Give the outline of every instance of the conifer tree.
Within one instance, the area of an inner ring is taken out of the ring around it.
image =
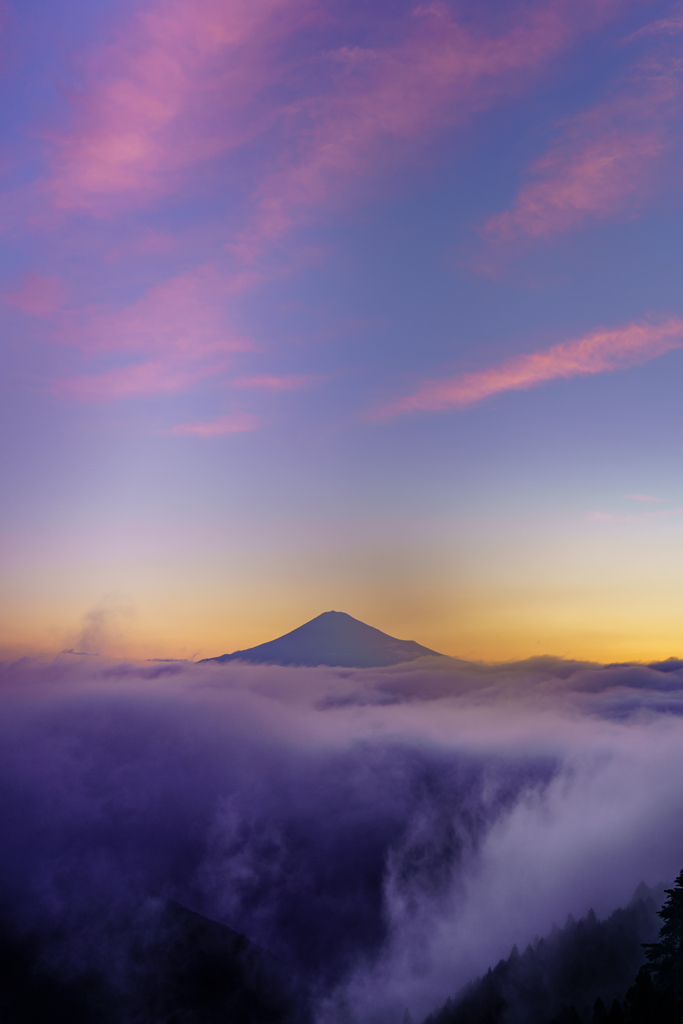
[[[683,1019],[683,871],[681,871],[672,889],[666,890],[668,898],[658,914],[665,921],[661,928],[658,942],[644,945],[648,963],[641,968],[626,998],[628,1024],[680,1024]]]
[[[676,880],[674,888],[666,890],[668,898],[659,912],[659,916],[665,921],[660,931],[659,942],[645,945],[647,959],[649,963],[648,968],[652,977],[655,989],[667,997],[670,1002],[683,1013],[683,869]]]
[[[593,1011],[593,1015],[591,1024],[605,1024],[607,1017],[607,1011],[604,1003],[602,999],[598,997],[594,1005]]]
[[[655,1021],[661,1020],[664,1012],[663,1005],[663,997],[655,990],[648,966],[642,966],[637,975],[634,984],[628,991],[626,996],[627,1018],[628,1024],[651,1024]]]
[[[615,999],[612,1004],[611,1008],[605,1019],[606,1024],[623,1024],[624,1020],[625,1020],[621,1005],[618,1000]]]

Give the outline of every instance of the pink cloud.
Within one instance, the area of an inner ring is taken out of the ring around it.
[[[52,317],[64,303],[65,297],[63,286],[58,279],[31,272],[26,275],[20,287],[12,292],[5,293],[2,297],[4,301],[30,315],[47,318]]]
[[[62,340],[92,353],[103,352],[168,352],[172,350],[190,356],[228,353],[247,350],[252,347],[246,339],[234,336],[227,325],[226,308],[228,301],[242,286],[240,281],[211,265],[203,265],[154,285],[134,304],[119,310],[86,309],[82,316],[65,325]]]
[[[634,493],[632,494],[627,494],[626,497],[633,500],[641,502],[662,502],[664,499],[642,494]]]
[[[606,513],[596,510],[589,512],[586,517],[589,521],[598,522],[620,522],[624,523],[639,522],[646,522],[652,520],[659,520],[678,516],[683,513],[683,507],[679,507],[671,510],[659,510],[654,512],[638,514],[614,514]]]
[[[152,287],[133,305],[117,310],[90,309],[60,319],[59,336],[61,342],[77,346],[90,358],[110,354],[133,357],[136,361],[129,365],[112,368],[98,374],[89,374],[55,382],[51,389],[57,394],[78,398],[120,398],[182,391],[205,378],[224,374],[231,364],[234,353],[252,350],[254,344],[230,327],[226,307],[229,299],[244,283],[209,266],[199,267]]]
[[[264,0],[257,4],[241,0],[148,0],[109,46],[90,53],[81,94],[71,97],[73,116],[64,132],[52,136],[52,172],[45,189],[59,209],[111,215],[123,206],[140,205],[180,187],[189,167],[235,150],[263,130],[277,128],[277,137],[270,139],[270,168],[253,196],[251,224],[233,244],[233,251],[247,263],[317,206],[338,205],[365,180],[417,158],[415,144],[519,91],[528,78],[585,31],[593,28],[622,9],[624,0],[545,0],[519,5],[505,30],[459,22],[443,0],[419,6],[399,22],[399,38],[373,48],[343,47],[317,57],[305,96],[283,103],[271,89],[280,80],[291,81],[292,60],[283,49],[303,25],[329,16],[316,0]]]
[[[244,376],[234,378],[228,382],[231,387],[244,388],[259,388],[274,391],[296,390],[304,387],[316,378],[311,375],[297,376],[293,375],[285,376],[266,375]]]
[[[648,35],[673,35],[677,34],[683,30],[683,8],[679,5],[678,12],[669,17],[657,20],[646,25],[628,37],[624,42],[630,42]]]
[[[156,394],[183,392],[207,375],[206,367],[194,368],[176,364],[172,358],[166,361],[158,360],[112,369],[100,374],[86,374],[67,379],[55,381],[49,390],[60,396],[81,400],[115,400],[134,397],[144,397]]]
[[[442,1],[420,6],[391,26],[392,40],[381,42],[385,26],[379,25],[375,48],[344,47],[306,61],[307,73],[299,76],[305,95],[295,102],[272,88],[281,80],[292,81],[292,61],[302,68],[300,46],[284,49],[304,24],[330,14],[315,0],[146,0],[109,45],[89,54],[81,94],[71,97],[71,117],[62,133],[52,133],[51,176],[43,187],[55,206],[64,211],[112,216],[125,207],[138,206],[185,186],[190,168],[236,150],[260,131],[270,132],[257,159],[269,168],[243,212],[250,225],[232,248],[243,260],[241,274],[231,275],[203,266],[152,287],[138,301],[123,309],[91,307],[57,317],[59,339],[80,349],[92,361],[114,354],[116,364],[55,382],[51,390],[66,397],[97,400],[179,392],[211,377],[226,377],[234,353],[252,347],[227,321],[226,299],[261,279],[247,264],[299,220],[337,208],[371,181],[417,159],[434,135],[519,92],[561,50],[623,7],[623,0],[534,0],[513,9],[500,30],[497,19],[485,26],[457,21],[450,6]],[[233,379],[229,385],[279,391],[300,387],[313,378],[264,374]],[[172,235],[143,233],[137,247],[151,257],[176,249]],[[260,180],[257,164],[249,180]]]
[[[561,138],[530,170],[535,180],[521,187],[510,209],[491,218],[480,232],[486,241],[496,244],[543,238],[583,226],[587,221],[603,219],[621,213],[632,215],[635,206],[645,198],[651,188],[656,169],[673,145],[676,137],[672,129],[672,119],[679,111],[681,87],[679,68],[653,60],[647,65],[634,69],[631,79],[613,99],[602,103],[565,125]]]
[[[307,3],[291,0],[151,0],[121,29],[112,45],[91,53],[81,94],[71,96],[73,116],[65,132],[53,135],[52,172],[46,188],[57,208],[107,214],[124,205],[137,205],[174,188],[184,169],[239,146],[252,137],[262,118],[254,113],[253,103],[260,90],[277,80],[281,66],[273,57],[278,45],[304,21]]]
[[[239,433],[253,430],[260,426],[259,420],[252,414],[244,412],[224,415],[211,422],[197,422],[178,425],[170,429],[167,433],[178,435],[195,436],[205,438],[217,437],[232,433]]]
[[[290,142],[277,161],[280,166],[262,182],[256,194],[256,216],[252,225],[241,237],[235,251],[247,261],[259,253],[264,243],[278,238],[316,206],[338,205],[364,180],[376,178],[379,171],[394,171],[397,162],[409,163],[424,157],[424,150],[415,151],[416,140],[428,140],[444,129],[463,120],[520,90],[530,74],[575,40],[579,32],[609,17],[619,7],[619,3],[567,3],[560,0],[523,7],[509,30],[495,35],[458,22],[447,4],[439,1],[415,8],[406,23],[402,41],[377,49],[343,48],[327,56],[334,77],[331,92],[299,103],[284,111],[291,125]]]
[[[673,318],[662,324],[633,323],[612,331],[600,330],[580,338],[555,345],[548,349],[512,358],[496,366],[478,372],[461,374],[445,380],[425,382],[411,395],[395,400],[374,413],[371,418],[387,418],[417,410],[438,411],[454,407],[463,408],[494,394],[506,391],[527,389],[554,379],[604,372],[637,365],[675,348],[683,347],[683,320]]]

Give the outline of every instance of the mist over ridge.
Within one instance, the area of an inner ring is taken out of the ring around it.
[[[117,664],[63,656],[49,663],[26,660],[2,665],[3,722],[0,726],[0,795],[7,832],[0,863],[0,906],[19,929],[65,936],[51,953],[68,973],[125,961],[126,933],[121,921],[139,920],[150,900],[171,899],[235,930],[282,960],[313,996],[319,1021],[399,1022],[406,1007],[419,1020],[471,978],[571,914],[606,914],[627,903],[641,879],[651,885],[675,876],[683,848],[683,672],[681,664],[592,666],[545,658],[518,665],[470,665],[439,657],[368,669],[288,667],[237,662]]]

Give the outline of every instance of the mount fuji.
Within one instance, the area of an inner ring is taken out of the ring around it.
[[[286,634],[276,639],[245,650],[203,660],[207,662],[224,663],[235,660],[256,663],[308,666],[372,667],[389,666],[427,656],[442,656],[438,653],[410,640],[397,639],[342,612],[328,611]]]

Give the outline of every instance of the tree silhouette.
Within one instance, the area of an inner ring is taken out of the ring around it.
[[[591,1024],[605,1024],[607,1017],[607,1011],[604,1002],[599,996],[594,1004],[593,1015]]]
[[[609,1012],[605,1018],[605,1024],[624,1024],[625,1018],[621,1005],[616,998],[613,1002]]]
[[[627,1024],[651,1024],[655,1021],[659,1024],[679,1024],[683,1016],[683,870],[676,879],[674,888],[666,890],[668,898],[658,913],[664,922],[661,928],[658,942],[643,944],[648,962],[639,972],[634,984],[627,994]]]
[[[667,1015],[664,997],[655,990],[648,965],[641,967],[636,977],[634,985],[630,988],[626,995],[627,1019],[628,1024],[651,1024],[655,1021],[659,1022],[670,1021],[674,1024],[678,1024],[678,1019]]]
[[[676,880],[674,888],[667,890],[668,899],[658,913],[664,920],[658,943],[646,944],[645,949],[656,989],[667,996],[676,1004],[683,1004],[683,869]]]

